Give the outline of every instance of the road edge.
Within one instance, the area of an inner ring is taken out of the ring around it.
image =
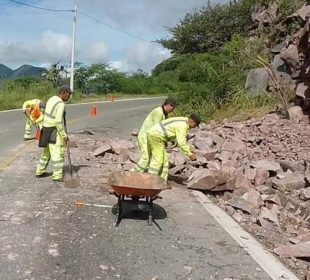
[[[231,217],[223,210],[212,202],[206,195],[198,191],[193,190],[189,192],[196,198],[196,199],[220,225],[241,247],[259,264],[270,277],[271,279],[276,280],[288,279],[291,280],[299,280],[299,278],[294,274],[278,259],[269,252],[256,240],[246,231]]]

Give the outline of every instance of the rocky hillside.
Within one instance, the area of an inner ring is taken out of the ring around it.
[[[252,18],[255,23],[255,27],[251,32],[251,36],[261,36],[262,33],[267,31],[270,32],[266,41],[266,45],[269,49],[272,56],[272,62],[269,69],[264,67],[250,71],[247,81],[246,87],[249,89],[259,89],[275,91],[280,89],[287,93],[294,93],[296,97],[296,103],[300,105],[305,109],[309,108],[310,88],[310,74],[309,70],[310,62],[310,43],[309,45],[310,37],[310,3],[306,2],[300,5],[300,8],[285,18],[282,16],[278,2],[275,1],[266,6],[258,6],[253,10]]]

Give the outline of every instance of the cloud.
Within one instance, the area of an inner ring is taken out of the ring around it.
[[[38,64],[42,64],[47,61],[51,62],[55,62],[68,61],[68,57],[70,60],[71,48],[71,38],[66,35],[52,32],[51,31],[47,31],[42,34],[40,38],[36,40],[14,41],[10,41],[0,40],[0,59],[1,63],[13,65],[19,65],[21,61],[24,63]]]
[[[126,52],[126,56],[124,60],[113,61],[109,64],[113,67],[125,72],[133,72],[138,69],[142,69],[147,72],[150,72],[154,67],[156,65],[165,59],[169,58],[171,55],[169,51],[155,44],[142,42],[128,48]]]
[[[21,62],[24,64],[46,65],[54,62],[58,62],[66,64],[70,63],[71,59],[71,45],[72,39],[67,35],[50,31],[45,31],[37,40],[9,41],[0,40],[0,63],[16,66],[20,66]],[[103,63],[108,61],[108,54],[106,44],[97,42],[98,43],[92,43],[88,46],[79,45],[76,49],[76,60],[82,61],[88,64],[97,63]]]
[[[91,6],[88,1],[79,1],[77,6],[81,9],[89,13],[94,14],[99,18],[105,20],[108,24],[113,24],[117,27],[125,28],[127,31],[136,32],[137,35],[141,35],[147,30],[154,32],[163,32],[164,28],[174,26],[179,20],[185,16],[186,12],[192,12],[194,8],[199,8],[207,4],[207,0],[193,0],[189,1],[171,0],[158,0],[154,1],[136,0],[135,1],[121,0],[116,1],[108,0],[104,1],[100,0],[92,0]],[[224,3],[228,0],[218,0],[216,1],[211,1],[211,3]]]
[[[107,63],[108,61],[108,51],[106,46],[105,43],[91,43],[91,45],[85,48],[82,49],[84,49],[83,51],[79,50],[80,54],[77,59],[82,61],[88,64],[99,63]]]
[[[87,64],[98,63],[109,63],[124,71],[134,71],[139,68],[149,72],[155,65],[170,56],[170,52],[155,44],[141,42],[136,38],[130,37],[124,33],[130,33],[150,41],[169,36],[169,32],[164,28],[173,26],[189,12],[206,4],[207,0],[193,0],[189,1],[171,0],[161,0],[153,1],[137,0],[133,1],[123,0],[116,1],[112,0],[66,0],[36,0],[34,5],[55,9],[72,9],[76,1],[78,10],[91,16],[100,19],[101,23],[78,13],[77,23],[76,60]],[[15,4],[8,1],[1,12],[0,25],[7,26],[0,31],[0,62],[12,67],[18,67],[22,64],[42,65],[56,62],[70,64],[71,56],[72,12],[59,13],[47,12]],[[227,0],[213,0],[212,3],[227,2]]]

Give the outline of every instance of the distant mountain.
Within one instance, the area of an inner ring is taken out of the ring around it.
[[[0,79],[4,79],[8,78],[12,75],[14,71],[5,65],[4,64],[0,64]]]
[[[43,71],[45,71],[45,69],[41,67],[37,67],[29,65],[23,65],[21,66],[12,72],[11,78],[15,78],[22,77],[31,76],[40,77]]]
[[[0,79],[4,79],[24,77],[30,77],[28,76],[36,77],[40,77],[43,71],[44,73],[45,69],[46,68],[32,66],[30,65],[23,65],[18,68],[15,70],[10,69],[10,68],[3,64],[0,64]]]

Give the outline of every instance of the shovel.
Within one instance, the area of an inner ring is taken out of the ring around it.
[[[69,140],[67,143],[67,155],[69,171],[69,174],[65,173],[64,176],[64,182],[66,187],[72,188],[76,187],[80,185],[80,181],[79,180],[76,172],[73,172],[73,170],[71,160],[71,155],[69,145]]]

